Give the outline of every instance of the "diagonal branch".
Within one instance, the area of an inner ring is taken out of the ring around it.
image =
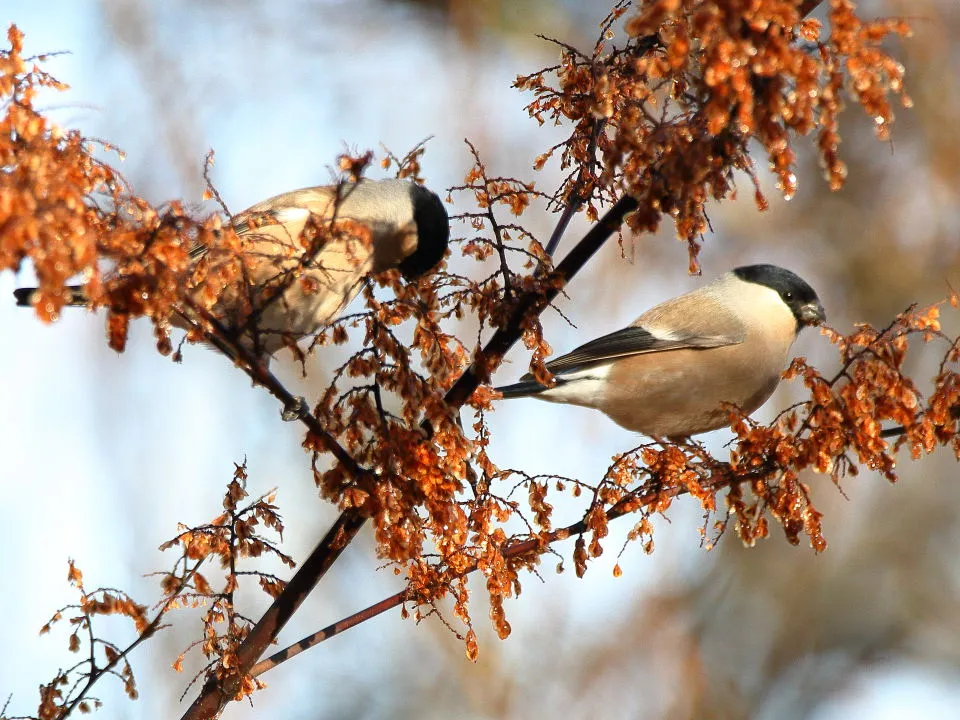
[[[587,163],[581,167],[576,181],[568,196],[568,198],[554,231],[551,236],[545,249],[548,256],[553,256],[569,224],[573,217],[590,197],[591,189],[588,189],[588,177],[594,170],[596,149],[599,137],[603,130],[605,123],[603,119],[598,118],[593,120],[593,128],[587,154]]]
[[[250,676],[256,677],[304,651],[359,624],[415,598],[405,589],[318,631],[258,663],[250,669]],[[538,555],[546,551],[549,545],[586,532],[589,528],[586,520],[582,519],[572,524],[538,537],[516,542],[503,551],[503,558],[512,558],[529,554]],[[605,511],[607,522],[636,511],[640,507],[660,502],[666,496],[675,497],[689,493],[685,486],[665,489],[655,488],[640,494],[631,493]],[[459,578],[471,574],[479,568],[475,564],[460,573]],[[715,485],[719,487],[734,482],[729,475]],[[745,481],[750,478],[736,478],[737,481]]]
[[[203,333],[204,339],[214,345],[221,353],[239,363],[241,367],[255,383],[265,388],[286,407],[298,406],[298,398],[294,397],[276,376],[258,360],[255,354],[238,342],[231,341],[231,334],[216,317],[187,299],[188,306],[191,313],[181,313],[180,317]],[[353,458],[321,424],[319,420],[308,412],[301,412],[298,418],[306,425],[308,429],[341,464],[355,477],[360,477],[370,472],[358,464]],[[196,318],[201,318],[203,322],[198,322]]]
[[[208,680],[197,699],[184,715],[184,720],[195,720],[212,717],[236,694],[241,677],[246,674],[277,636],[286,623],[366,522],[366,517],[355,508],[343,512],[254,627],[237,650],[238,674],[235,678],[236,687],[226,687],[214,680]],[[613,233],[619,228],[625,216],[638,206],[637,200],[629,195],[618,201],[591,229],[554,270],[555,281],[545,293],[527,292],[518,298],[517,307],[507,324],[496,331],[476,360],[445,395],[446,402],[453,409],[461,407],[481,383],[488,381],[491,373],[500,363],[508,350],[520,339],[527,319],[540,314]],[[271,374],[254,362],[250,369],[261,370],[255,378],[283,402],[289,394]],[[314,433],[325,439],[326,433],[312,415],[305,414],[301,418]],[[351,459],[347,471],[366,472]]]
[[[213,717],[236,695],[241,680],[251,669],[291,616],[359,531],[367,519],[357,509],[349,509],[342,514],[240,646],[237,652],[237,673],[229,684],[208,680],[199,696],[184,715],[184,720],[196,720]],[[481,383],[489,380],[490,374],[500,363],[506,353],[521,336],[527,319],[539,315],[612,234],[619,228],[626,215],[639,207],[638,198],[628,195],[619,200],[589,231],[556,268],[553,274],[555,281],[545,292],[527,292],[519,297],[514,312],[506,325],[498,329],[471,366],[446,393],[445,400],[453,410],[461,407]],[[823,0],[802,0],[797,7],[801,17],[808,14],[821,4]],[[514,552],[532,552],[536,547],[524,548],[522,542]],[[660,198],[646,197],[644,203],[653,203]],[[607,512],[612,512],[622,505],[617,504]],[[575,198],[568,198],[568,203],[573,204]],[[301,417],[309,426],[308,417]]]
[[[253,666],[250,670],[251,677],[257,677],[306,650],[355,626],[415,598],[405,589],[307,636]],[[503,552],[505,558],[544,553],[549,545],[583,533],[589,529],[584,519],[570,525],[547,534],[545,538],[537,538],[516,542]],[[610,521],[662,500],[665,496],[674,497],[688,494],[688,489],[684,487],[668,489],[654,489],[642,494],[631,494],[606,510],[606,520]],[[907,430],[904,426],[895,426],[882,430],[879,437],[890,438],[903,436]],[[740,477],[728,476],[716,484],[717,488],[751,480],[750,476]],[[463,572],[461,577],[472,573],[478,569],[475,565]]]

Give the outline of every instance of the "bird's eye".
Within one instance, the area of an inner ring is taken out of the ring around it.
[[[783,299],[787,301],[789,301],[793,300],[793,293],[790,291],[785,291],[783,294]]]

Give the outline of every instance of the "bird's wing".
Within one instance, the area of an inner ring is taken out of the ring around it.
[[[301,250],[300,237],[311,215],[324,220],[356,220],[367,226],[373,234],[372,246],[350,236],[336,243],[315,245],[314,265],[335,272],[361,267],[361,272],[376,272],[396,266],[417,249],[418,234],[410,183],[406,181],[370,181],[352,184],[320,186],[296,190],[267,199],[232,217],[231,224],[245,242],[245,252],[252,256],[297,255]],[[207,248],[199,244],[191,248],[190,255],[194,262],[207,253]]]
[[[299,189],[278,195],[263,201],[234,216],[231,223],[240,235],[276,224],[284,224],[301,220],[305,223],[307,217],[311,213],[327,218],[332,217],[337,206],[337,185]],[[344,195],[348,192],[345,188]]]
[[[686,349],[706,349],[741,344],[747,335],[744,325],[735,314],[706,292],[695,291],[652,307],[629,326],[591,341],[547,363],[545,367],[555,375],[558,385],[573,380],[580,371],[588,370],[599,364],[630,356]],[[537,394],[545,389],[529,372],[517,384],[495,388],[507,397],[522,397]]]
[[[554,374],[558,386],[572,380],[570,376],[601,363],[629,356],[683,349],[704,349],[740,344],[743,340],[743,334],[739,324],[728,326],[729,334],[699,334],[687,331],[672,330],[668,333],[658,329],[655,333],[639,325],[633,325],[593,340],[560,357],[547,363],[546,368]],[[495,388],[506,397],[524,397],[537,394],[547,388],[535,381],[531,373],[526,373],[518,383]]]
[[[700,334],[683,330],[673,330],[669,332],[653,332],[641,326],[630,326],[591,341],[560,357],[547,363],[545,367],[555,374],[563,374],[578,371],[599,363],[634,355],[682,349],[703,349],[738,344],[744,340],[742,331],[717,334]]]
[[[311,213],[326,218],[332,217],[337,206],[336,196],[337,186],[332,185],[300,189],[275,196],[261,202],[231,217],[231,225],[239,235],[248,237],[255,242],[260,240],[276,244],[291,245],[296,243]],[[197,242],[190,250],[190,258],[195,261],[206,254],[208,247]]]

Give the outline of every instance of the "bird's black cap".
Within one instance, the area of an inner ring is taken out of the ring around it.
[[[442,201],[435,193],[420,185],[412,184],[411,193],[418,236],[417,249],[397,265],[407,280],[415,280],[435,267],[444,256],[448,246],[450,232],[448,216]]]
[[[816,324],[825,321],[825,312],[817,293],[808,283],[792,271],[770,264],[758,264],[735,268],[732,272],[741,280],[766,286],[776,291],[784,302],[791,310],[797,320],[799,330],[802,326]]]

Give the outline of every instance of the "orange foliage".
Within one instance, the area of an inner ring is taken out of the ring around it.
[[[594,203],[627,192],[638,199],[638,208],[627,221],[635,232],[655,232],[665,214],[674,220],[679,238],[688,241],[693,268],[699,251],[698,237],[707,230],[706,202],[725,198],[734,191],[733,170],[743,170],[753,177],[756,170],[747,150],[751,139],[765,148],[780,189],[788,198],[796,192],[794,138],[815,132],[827,180],[835,190],[841,186],[847,170],[839,157],[838,117],[844,92],[876,121],[878,138],[886,139],[894,117],[889,96],[898,93],[904,106],[911,105],[903,90],[903,67],[880,47],[886,36],[909,34],[907,23],[899,20],[861,21],[851,0],[830,0],[827,37],[817,20],[804,20],[795,0],[711,1],[652,0],[640,4],[625,26],[629,38],[623,46],[614,45],[611,27],[633,3],[620,3],[605,23],[600,38],[590,55],[562,45],[561,65],[518,78],[514,86],[537,94],[527,111],[539,121],[569,119],[575,124],[570,139],[539,157],[539,166],[560,149],[562,166],[585,167],[591,216],[598,217]],[[559,195],[577,194],[573,177]],[[757,207],[765,209],[766,201],[757,185]],[[548,71],[556,75],[555,86],[548,78]]]
[[[629,538],[653,551],[651,514],[666,512],[678,495],[691,495],[715,521],[701,531],[710,544],[731,522],[745,544],[767,536],[775,522],[793,544],[804,534],[817,552],[826,548],[820,518],[800,473],[808,469],[840,481],[862,464],[895,480],[895,451],[905,446],[914,458],[948,444],[958,456],[958,342],[940,333],[937,307],[906,311],[882,332],[863,325],[848,337],[827,330],[840,355],[841,371],[826,377],[798,358],[785,374],[805,384],[811,397],[766,428],[730,409],[736,441],[728,461],[713,458],[702,445],[649,442],[618,456],[599,481],[536,476],[498,467],[488,453],[490,390],[481,387],[467,402],[475,413],[471,436],[457,422],[462,399],[444,395],[465,373],[485,381],[511,342],[523,337],[536,379],[550,382],[542,361],[551,352],[536,315],[570,276],[552,272],[544,245],[514,219],[544,197],[576,210],[581,198],[595,220],[603,203],[631,198],[627,225],[636,232],[653,232],[665,216],[673,220],[695,266],[707,201],[731,195],[735,169],[756,176],[747,146],[755,140],[763,147],[784,195],[795,193],[795,138],[815,133],[827,181],[838,188],[847,172],[839,155],[838,114],[846,95],[876,121],[878,138],[886,139],[893,116],[890,95],[903,96],[903,69],[881,46],[887,36],[908,34],[902,21],[863,22],[849,0],[830,0],[826,27],[802,17],[796,0],[653,0],[638,4],[626,22],[627,37],[615,45],[614,25],[632,4],[618,3],[590,54],[562,45],[560,64],[517,79],[516,87],[535,93],[528,112],[540,121],[572,122],[569,140],[539,156],[538,168],[557,152],[562,166],[574,170],[557,193],[542,193],[533,183],[491,175],[471,145],[475,161],[458,190],[478,208],[460,217],[473,235],[461,241],[461,253],[491,272],[479,280],[446,273],[409,285],[391,271],[376,279],[394,292],[391,300],[379,300],[368,282],[365,311],[338,319],[318,334],[313,343],[346,343],[350,327],[362,329],[363,345],[336,372],[309,419],[305,442],[323,498],[373,521],[379,554],[409,581],[401,599],[433,612],[439,599],[452,594],[470,659],[478,654],[464,575],[478,569],[485,577],[491,619],[501,638],[511,633],[503,601],[521,591],[520,572],[535,567],[551,542],[577,534],[573,560],[578,576],[603,552],[610,520],[629,513],[637,517]],[[158,210],[134,195],[114,169],[94,158],[89,140],[54,125],[32,106],[38,89],[63,87],[22,56],[22,33],[10,28],[10,50],[0,52],[0,95],[6,99],[0,136],[0,269],[16,269],[29,258],[40,280],[40,318],[52,320],[69,297],[65,282],[80,274],[93,304],[109,307],[109,344],[122,351],[131,315],[152,317],[162,353],[171,351],[167,322],[173,313],[192,309],[196,324],[191,340],[217,336],[217,301],[244,276],[232,233],[217,216],[192,220],[177,202]],[[224,513],[206,525],[184,530],[165,547],[180,547],[177,569],[161,577],[166,609],[205,602],[204,637],[195,643],[212,663],[210,674],[231,696],[241,697],[259,686],[238,651],[251,626],[234,609],[238,560],[270,554],[292,564],[257,528],[283,529],[271,497],[240,506],[246,496],[244,468],[239,466],[224,498]],[[902,370],[910,339],[946,343],[939,373],[924,394]],[[121,594],[82,592],[82,579],[70,571],[83,596],[77,617],[86,624],[97,614],[122,613],[147,633],[145,610]],[[467,314],[507,338],[493,352],[456,337],[448,327]],[[553,528],[551,492],[587,497],[580,522],[566,528]],[[388,155],[382,166],[396,165],[401,176],[419,174],[422,146],[401,159]],[[209,557],[227,571],[220,587],[196,570]],[[44,689],[42,709],[58,706],[64,681],[60,676]],[[187,250],[197,241],[211,247],[210,262],[190,265]],[[276,597],[284,588],[280,579],[253,571],[264,591]],[[341,169],[358,176],[372,159],[341,157]],[[507,532],[508,521],[523,521],[526,533]]]

